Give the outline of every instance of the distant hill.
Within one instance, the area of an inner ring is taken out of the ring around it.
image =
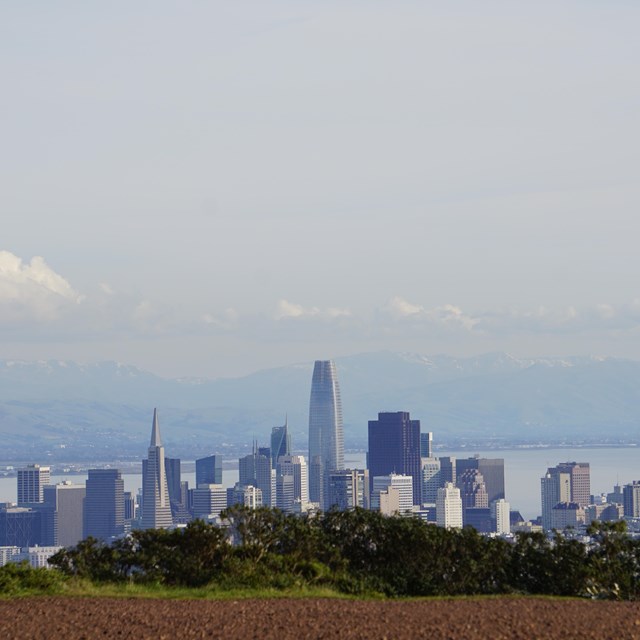
[[[493,353],[471,358],[381,352],[355,355],[336,360],[342,396],[347,447],[366,447],[367,421],[376,417],[378,411],[407,410],[422,422],[423,430],[435,431],[435,442],[491,444],[506,442],[611,441],[640,441],[640,362],[610,358],[577,357],[573,358],[519,359],[503,353]],[[127,365],[110,362],[88,365],[59,361],[35,362],[0,361],[0,432],[8,451],[30,449],[42,451],[43,443],[52,450],[85,455],[143,454],[154,405],[160,408],[163,437],[177,455],[249,445],[253,437],[266,444],[272,426],[282,424],[287,413],[295,447],[306,449],[308,403],[313,362],[260,371],[244,377],[213,380],[168,380]]]

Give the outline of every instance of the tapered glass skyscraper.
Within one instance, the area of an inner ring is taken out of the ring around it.
[[[344,469],[344,443],[341,398],[334,361],[315,361],[310,398],[309,424],[309,498],[311,502],[319,503],[322,509],[326,509],[329,505],[328,485],[330,471]]]
[[[156,409],[154,409],[151,438],[147,459],[143,465],[143,498],[141,527],[145,529],[154,528],[166,528],[173,525],[165,466],[165,454],[161,439]]]

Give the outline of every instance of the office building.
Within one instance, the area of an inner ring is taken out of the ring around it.
[[[457,478],[457,472],[456,457],[444,456],[439,458],[441,473],[441,482],[440,487],[444,487],[447,483],[451,483],[455,486]]]
[[[260,489],[262,493],[263,506],[275,506],[275,498],[276,470],[271,467],[271,457],[260,453],[254,445],[254,452],[239,459],[239,484],[245,486],[251,485]]]
[[[472,508],[489,508],[488,494],[483,476],[477,469],[468,469],[459,476],[457,485],[460,491],[463,507],[463,509]]]
[[[541,482],[542,527],[547,530],[555,528],[552,511],[557,503],[575,503],[585,508],[590,502],[590,472],[589,463],[566,462],[548,469]],[[565,517],[557,516],[556,519]]]
[[[7,547],[24,547],[42,544],[42,514],[40,511],[24,507],[9,507],[0,509],[0,546]]]
[[[437,458],[428,457],[426,458],[421,458],[423,487],[422,488],[422,503],[435,505],[437,500],[437,490],[443,486],[441,467],[441,461]]]
[[[195,489],[191,490],[192,509],[194,518],[207,520],[211,517],[217,518],[223,510],[227,508],[227,490],[222,484],[204,484],[199,486]]]
[[[196,487],[203,484],[222,484],[222,457],[219,455],[211,455],[195,461]]]
[[[315,361],[310,395],[309,416],[309,498],[311,502],[316,503],[323,509],[327,509],[328,497],[328,481],[330,471],[344,469],[344,452],[342,410],[340,391],[334,361]]]
[[[500,499],[492,502],[490,505],[491,513],[491,517],[493,524],[493,530],[497,533],[501,535],[509,534],[511,532],[510,523],[510,504],[504,499]]]
[[[640,481],[633,481],[633,482],[624,486],[622,491],[623,501],[623,511],[625,517],[636,518],[640,517]]]
[[[476,470],[481,473],[484,481],[487,494],[488,502],[505,498],[505,490],[504,459],[498,458],[496,459],[476,457],[462,459],[458,458],[456,461],[456,486],[459,485],[460,478],[463,473],[468,470]]]
[[[420,506],[423,480],[422,473],[420,451],[420,420],[411,420],[409,412],[383,412],[378,414],[378,420],[371,420],[368,424],[368,464],[371,482],[376,477],[393,473],[412,477],[413,485],[413,504]]]
[[[43,541],[44,545],[66,547],[73,546],[83,539],[83,513],[87,487],[66,481],[55,485],[45,485],[43,492],[44,497],[42,518],[46,523],[48,534]]]
[[[287,512],[291,512],[296,501],[299,501],[305,504],[309,502],[308,484],[308,471],[306,462],[304,456],[294,455],[288,455],[280,456],[277,462],[276,475],[276,501],[275,506]]]
[[[411,513],[413,509],[414,482],[412,476],[392,473],[384,476],[377,476],[373,478],[370,504],[372,510],[379,510],[385,513],[383,506],[384,498],[381,498],[381,494],[389,495],[393,489],[398,492],[398,507],[397,512],[401,515],[406,515]]]
[[[438,491],[436,506],[436,511],[437,525],[441,527],[450,528],[462,528],[463,524],[462,502],[459,489],[454,486],[453,483],[448,483]]]
[[[431,458],[433,455],[432,443],[433,433],[431,432],[420,433],[420,454],[421,458]]]
[[[17,494],[18,506],[26,506],[30,504],[39,503],[43,503],[43,486],[50,484],[50,467],[37,464],[32,464],[18,470],[17,477]]]
[[[284,426],[272,427],[270,452],[272,468],[276,469],[279,458],[291,455],[291,437],[288,430],[288,420],[286,417]]]
[[[551,529],[555,529],[559,531],[569,527],[574,528],[585,524],[586,518],[584,507],[576,502],[559,502],[551,509]]]
[[[244,486],[236,482],[235,487],[227,489],[227,505],[229,506],[239,504],[251,509],[255,509],[263,506],[262,490],[252,485]]]
[[[344,469],[330,472],[329,477],[329,508],[336,508],[341,511],[353,509],[357,507],[365,509],[369,509],[370,503],[370,487],[368,470],[352,469]]]
[[[124,482],[119,469],[89,469],[86,484],[86,491],[83,514],[83,538],[91,536],[104,541],[109,541],[113,538],[122,536],[124,532]]]
[[[165,458],[165,468],[169,498],[173,522],[176,524],[180,523],[183,524],[188,522],[191,518],[190,514],[188,510],[186,494],[188,490],[188,484],[181,481],[181,460],[177,458]]]
[[[143,468],[142,486],[143,494],[141,528],[146,529],[169,528],[173,523],[165,465],[164,447],[161,440],[157,411],[154,408],[150,445],[148,449],[148,456]]]

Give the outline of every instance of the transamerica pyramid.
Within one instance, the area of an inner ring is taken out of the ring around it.
[[[161,439],[157,413],[157,409],[154,409],[151,438],[147,459],[143,465],[143,497],[141,527],[145,529],[154,528],[167,528],[173,525],[165,467],[165,454]]]

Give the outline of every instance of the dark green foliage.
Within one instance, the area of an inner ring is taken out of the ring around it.
[[[59,573],[45,568],[32,568],[26,560],[20,563],[9,563],[0,568],[0,596],[18,595],[27,592],[53,592],[60,586],[64,579]]]
[[[517,593],[607,598],[636,599],[640,591],[640,543],[628,536],[622,524],[594,525],[590,532],[596,541],[591,546],[557,533],[553,540],[540,533],[519,534],[513,542],[482,536],[470,527],[460,531],[443,529],[411,517],[386,517],[368,510],[332,511],[313,517],[301,517],[266,508],[253,510],[236,505],[222,513],[225,527],[216,527],[197,520],[183,529],[137,531],[109,546],[90,539],[57,554],[52,561],[64,574],[102,582],[129,581],[191,587],[212,585],[218,588],[286,589],[308,586],[325,586],[351,594],[381,593],[391,597]]]

